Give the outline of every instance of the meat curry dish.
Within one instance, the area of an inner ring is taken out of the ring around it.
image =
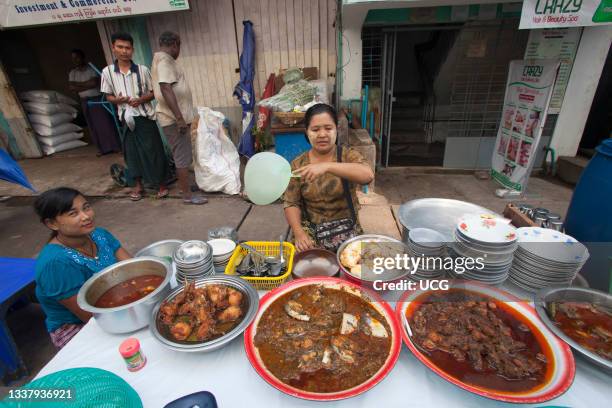
[[[144,275],[135,277],[120,283],[107,290],[96,302],[94,306],[100,308],[109,308],[121,306],[134,302],[144,297],[159,287],[165,278],[158,275]]]
[[[533,389],[543,384],[552,373],[548,363],[552,360],[550,348],[538,330],[512,308],[487,296],[460,289],[452,289],[443,293],[426,293],[409,307],[406,314],[413,334],[411,338],[416,347],[428,356],[433,363],[448,374],[468,384],[505,392],[521,392]]]
[[[183,290],[172,299],[164,301],[160,307],[157,320],[158,330],[168,339],[184,343],[209,341],[220,337],[227,333],[239,324],[243,317],[247,302],[242,292],[230,286],[221,284],[210,284],[196,288],[194,282],[186,281]]]
[[[612,311],[596,304],[583,302],[552,302],[549,307],[550,314],[555,324],[569,337],[583,347],[592,352],[608,360],[612,361]]]
[[[384,364],[389,354],[391,345],[391,331],[386,319],[369,303],[357,295],[341,289],[334,289],[314,284],[298,288],[276,299],[263,314],[258,324],[254,343],[264,364],[273,375],[286,384],[305,391],[323,393],[342,391],[363,383],[377,373]]]

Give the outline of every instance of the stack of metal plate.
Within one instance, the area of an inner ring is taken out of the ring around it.
[[[185,242],[175,249],[173,256],[173,260],[176,266],[176,279],[178,283],[183,283],[186,279],[193,280],[209,276],[214,275],[215,271],[213,263],[213,252],[211,246],[205,242],[196,240]]]
[[[446,249],[445,236],[434,230],[427,228],[413,228],[408,233],[408,241],[406,245],[410,256],[415,259],[422,258],[417,269],[407,277],[415,280],[437,279],[445,275],[445,271],[443,267],[444,258],[447,254]]]
[[[555,286],[569,286],[589,257],[589,252],[585,246],[572,237],[555,230],[537,227],[525,227],[517,229],[518,239],[518,246],[510,272],[510,282],[527,291],[534,292],[546,287]]]
[[[498,285],[504,282],[508,277],[513,259],[513,255],[517,248],[517,232],[507,219],[484,215],[467,215],[461,218],[457,224],[454,234],[455,241],[450,245],[449,253],[455,260],[455,269],[449,273],[452,277],[473,280],[493,285]],[[466,260],[471,260],[469,266],[465,265]],[[459,258],[463,258],[462,263],[457,262]]]

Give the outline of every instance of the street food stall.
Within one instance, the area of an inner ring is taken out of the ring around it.
[[[143,407],[159,407],[195,392],[208,391],[221,406],[243,406],[246,397],[252,406],[314,406],[317,401],[336,401],[333,406],[410,406],[498,406],[500,402],[557,405],[579,407],[610,399],[612,295],[576,285],[576,277],[589,256],[587,248],[563,232],[537,226],[515,228],[508,219],[481,207],[455,200],[425,199],[405,203],[400,210],[400,221],[404,227],[402,241],[372,233],[349,239],[335,254],[320,250],[297,254],[290,242],[242,242],[228,236],[205,241],[168,240],[145,247],[135,258],[118,263],[93,276],[79,291],[78,305],[95,317],[46,365],[32,384],[68,369],[91,367],[116,375],[138,394]],[[458,261],[463,258],[481,259],[481,267]],[[381,257],[386,261],[382,270],[374,268]],[[426,260],[439,258],[445,262],[429,264]],[[410,259],[410,266],[391,262]]]

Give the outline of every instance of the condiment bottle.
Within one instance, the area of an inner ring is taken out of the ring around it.
[[[146,358],[142,352],[140,348],[140,344],[137,338],[129,338],[123,341],[119,347],[119,351],[126,363],[128,370],[133,372],[139,370],[146,365]]]

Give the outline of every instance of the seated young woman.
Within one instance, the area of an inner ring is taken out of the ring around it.
[[[294,159],[291,164],[293,174],[300,177],[293,177],[284,195],[284,208],[286,218],[292,229],[297,250],[302,251],[316,247],[321,247],[335,252],[345,240],[361,233],[357,217],[359,206],[355,191],[356,186],[370,183],[374,177],[373,171],[359,152],[349,147],[336,146],[337,132],[337,114],[333,107],[325,104],[317,104],[308,109],[305,115],[305,125],[308,139],[312,148]]]
[[[77,294],[82,285],[94,274],[119,261],[132,258],[111,233],[95,225],[95,213],[91,205],[80,192],[71,188],[61,187],[46,191],[39,196],[34,203],[35,211],[44,225],[51,230],[51,237],[39,254],[36,265],[36,295],[46,315],[46,325],[55,346],[61,348],[75,335],[90,318],[91,314],[81,309],[76,302]]]

